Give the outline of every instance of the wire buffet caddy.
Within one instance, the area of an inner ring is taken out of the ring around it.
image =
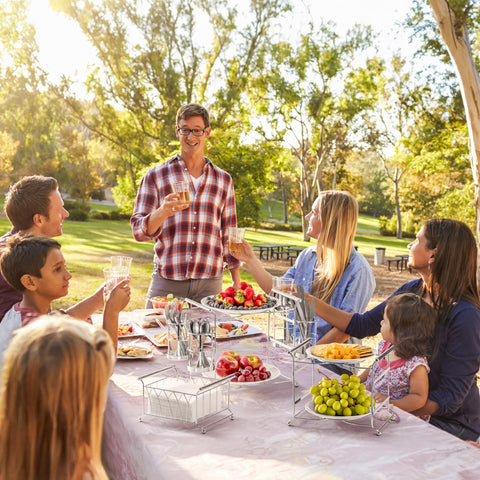
[[[292,365],[292,415],[287,424],[292,426],[295,419],[310,420],[331,420],[331,417],[316,415],[305,401],[311,395],[310,391],[300,391],[298,379],[300,372],[305,369],[311,368],[311,385],[318,384],[315,367],[327,364],[338,364],[338,359],[329,361],[325,359],[320,362],[308,354],[309,347],[313,346],[316,336],[313,304],[309,306],[302,288],[297,289],[297,297],[290,292],[280,291],[273,289],[275,296],[280,300],[276,309],[270,313],[268,320],[268,333],[269,339],[273,346],[286,349],[291,357]],[[342,421],[353,425],[371,427],[376,434],[380,436],[384,427],[390,422],[398,421],[398,416],[393,410],[389,401],[390,392],[388,387],[386,399],[376,404],[372,401],[367,415],[359,417],[342,417]],[[371,376],[370,390],[372,393],[374,384],[386,376],[388,386],[390,377],[390,364],[389,353],[393,350],[393,346],[374,358],[374,363],[385,359],[388,365],[379,376]],[[358,364],[351,364],[346,368],[353,368],[353,373],[369,367],[363,367]]]
[[[233,414],[230,408],[230,376],[225,377],[218,380],[179,372],[176,366],[172,365],[138,378],[143,384],[143,415],[154,416],[172,420],[176,420],[195,425],[204,433],[212,426],[228,418],[233,419]],[[138,420],[143,421],[143,416]]]
[[[292,401],[293,409],[292,416],[288,422],[289,426],[293,425],[294,419],[310,420],[332,420],[326,416],[319,416],[308,410],[304,401],[311,394],[309,390],[305,391],[299,391],[296,378],[299,372],[311,365],[311,385],[319,383],[315,381],[315,367],[321,365],[315,359],[307,357],[299,357],[297,351],[303,351],[313,344],[310,338],[306,341],[289,350],[292,362]],[[381,435],[382,431],[388,423],[398,421],[398,416],[392,409],[389,400],[389,386],[387,392],[387,395],[384,401],[378,403],[372,402],[366,415],[359,417],[354,416],[348,417],[342,417],[341,421],[357,426],[369,427],[375,432],[377,436]],[[392,346],[376,357],[373,363],[386,359],[387,366],[379,376],[371,375],[370,387],[370,391],[373,391],[373,385],[382,378],[387,375],[387,384],[389,385],[390,371],[390,362],[388,354],[395,348]],[[335,359],[330,362],[322,360],[321,364],[329,363],[336,364]],[[337,421],[341,417],[335,417]]]

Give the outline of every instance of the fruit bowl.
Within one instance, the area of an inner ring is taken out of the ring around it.
[[[269,311],[271,309],[276,307],[278,303],[278,299],[265,295],[267,302],[260,306],[247,307],[239,305],[226,305],[222,304],[216,300],[216,295],[204,297],[201,301],[201,304],[205,306],[210,308],[215,311],[226,313],[233,315],[243,315],[250,312],[253,313],[261,313]]]
[[[171,305],[175,303],[179,303],[181,307],[183,303],[183,299],[177,298],[176,298],[171,294],[166,297],[161,297],[157,296],[150,299],[152,304],[153,309],[164,309],[167,305]]]

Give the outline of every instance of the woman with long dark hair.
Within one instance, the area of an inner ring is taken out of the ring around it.
[[[477,285],[477,250],[474,236],[468,226],[459,221],[448,219],[433,219],[426,222],[417,235],[415,240],[408,245],[409,251],[408,266],[416,270],[422,277],[404,285],[394,293],[412,292],[417,294],[434,307],[438,315],[435,338],[431,346],[428,400],[425,406],[413,413],[417,415],[431,415],[430,423],[463,439],[476,440],[480,434],[480,399],[476,376],[480,367],[480,300]],[[350,335],[362,338],[377,334],[384,314],[385,302],[363,314],[351,314],[335,308],[314,297],[306,296],[315,299],[316,313],[332,325]]]

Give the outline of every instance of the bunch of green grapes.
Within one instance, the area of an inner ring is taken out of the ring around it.
[[[362,415],[368,413],[372,399],[365,391],[366,386],[360,383],[360,378],[355,375],[342,374],[341,377],[341,384],[337,378],[330,379],[327,377],[323,377],[319,384],[311,387],[310,392],[313,396],[312,400],[315,405],[315,411],[321,414],[333,416],[349,416]]]

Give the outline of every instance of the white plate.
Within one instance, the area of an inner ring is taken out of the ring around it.
[[[144,334],[143,330],[142,330],[135,324],[131,322],[122,322],[118,324],[120,325],[118,326],[123,325],[129,324],[127,325],[132,325],[133,329],[129,334],[120,336],[117,338],[121,339],[130,338],[141,336]]]
[[[311,353],[311,349],[315,347],[309,347],[306,351],[307,356],[320,362],[324,363],[347,364],[357,364],[375,357],[375,353],[372,348],[372,355],[356,359],[334,359],[326,358],[314,355]]]
[[[161,321],[164,325],[166,321],[163,313],[163,309],[138,309],[133,311],[135,322],[140,328],[157,328],[160,326],[158,321]]]
[[[229,382],[231,386],[247,387],[258,386],[263,385],[276,379],[281,375],[280,371],[277,367],[268,364],[264,364],[267,370],[271,371],[271,376],[265,380],[254,382]],[[217,379],[224,378],[217,375],[215,371],[204,373],[204,376]]]
[[[254,387],[258,386],[263,385],[272,381],[279,377],[281,375],[280,370],[276,367],[272,365],[266,364],[263,365],[271,372],[271,376],[268,378],[264,380],[255,382],[231,382],[229,383],[233,386],[244,387]]]
[[[234,329],[225,336],[216,337],[217,340],[223,340],[240,339],[249,336],[253,335],[262,334],[263,332],[259,329],[253,326],[249,325],[244,334],[238,335],[233,335]],[[231,323],[239,327],[245,324],[245,322],[233,320],[229,322],[221,322],[217,323],[217,327],[224,323]]]
[[[315,404],[312,402],[308,402],[305,407],[305,410],[309,413],[317,417],[318,417],[331,420],[354,420],[366,417],[372,414],[369,413],[361,415],[343,416],[336,416],[338,415],[333,416],[329,415],[321,414],[315,411]]]
[[[166,329],[162,329],[158,328],[155,332],[153,329],[149,329],[149,331],[145,333],[145,337],[156,346],[160,348],[165,348],[169,347],[167,343],[163,344],[160,343],[155,340],[154,335],[162,333],[166,333]]]
[[[243,315],[250,313],[262,313],[267,312],[274,308],[278,305],[278,299],[267,295],[265,295],[267,301],[274,301],[275,303],[270,306],[265,308],[259,307],[248,307],[233,309],[222,308],[214,307],[208,304],[208,300],[215,297],[217,295],[213,295],[202,298],[201,304],[210,309],[214,311],[223,313],[234,316]]]
[[[117,354],[117,359],[128,360],[134,360],[149,359],[153,357],[153,352],[150,352],[149,354],[142,356],[122,356]]]

